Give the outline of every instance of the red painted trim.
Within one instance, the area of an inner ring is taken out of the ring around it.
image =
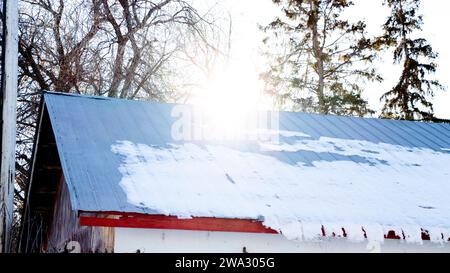
[[[176,217],[170,216],[131,214],[121,215],[116,213],[112,215],[118,215],[118,219],[101,217],[85,216],[79,216],[80,225],[85,226],[121,227],[134,228],[168,229],[183,230],[210,231],[234,232],[257,233],[265,233],[274,234],[278,233],[277,231],[264,227],[261,222],[249,220],[238,219],[204,218],[180,219]]]
[[[390,230],[389,232],[388,230],[388,233],[384,235],[384,238],[387,239],[392,239],[399,240],[402,238],[398,235],[397,235],[395,231]]]
[[[237,232],[250,233],[258,233],[275,234],[280,233],[272,229],[267,228],[260,222],[255,220],[233,219],[216,218],[198,217],[190,219],[180,219],[174,216],[154,215],[149,215],[137,213],[124,213],[111,211],[105,212],[90,212],[80,211],[79,214],[80,225],[85,226],[119,227],[134,228],[167,229],[182,230],[205,231]],[[395,233],[395,231],[389,231],[384,237],[387,239],[392,239],[399,240],[406,235],[401,236]],[[423,230],[421,238],[425,241],[431,240],[427,231]],[[346,231],[342,227],[343,237],[347,237]],[[324,227],[322,225],[322,236],[326,236]],[[367,238],[366,230],[362,228],[365,238]],[[105,218],[105,216],[115,216],[115,218]],[[92,215],[102,215],[99,217]],[[334,238],[337,234],[332,234]],[[450,238],[447,240],[450,242]]]

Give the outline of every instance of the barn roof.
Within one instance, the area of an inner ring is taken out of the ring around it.
[[[315,237],[317,227],[324,226],[331,231],[339,232],[344,225],[349,237],[360,238],[361,227],[372,236],[381,236],[387,229],[406,233],[410,240],[420,239],[421,229],[429,230],[438,240],[444,234],[450,236],[450,125],[362,118],[329,116],[302,113],[280,112],[279,142],[243,141],[182,141],[173,139],[172,126],[177,119],[171,113],[175,105],[171,104],[49,93],[44,93],[44,99],[56,140],[57,147],[73,208],[80,211],[110,211],[177,216],[181,218],[204,217],[255,219],[293,239]]]

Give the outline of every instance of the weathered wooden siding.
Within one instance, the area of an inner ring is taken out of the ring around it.
[[[77,212],[72,210],[68,189],[63,176],[62,176],[56,197],[53,215],[48,231],[48,239],[46,248],[48,252],[62,252],[66,251],[71,252],[77,252],[79,251],[83,253],[90,252],[113,252],[114,246],[114,228],[102,227],[89,227],[80,225]]]

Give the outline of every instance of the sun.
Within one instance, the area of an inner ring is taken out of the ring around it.
[[[201,112],[203,125],[207,129],[209,134],[219,139],[224,139],[240,137],[244,134],[248,133],[253,127],[252,121],[256,118],[257,112],[269,106],[263,100],[262,89],[262,84],[258,77],[251,71],[245,63],[237,63],[232,66],[222,73],[217,73],[200,95],[195,99],[194,106]]]

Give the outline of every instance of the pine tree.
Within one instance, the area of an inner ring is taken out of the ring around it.
[[[384,4],[391,8],[391,13],[386,22],[383,26],[384,30],[384,34],[379,40],[381,43],[394,48],[394,62],[398,64],[403,63],[403,69],[397,84],[389,91],[382,96],[381,100],[384,100],[384,105],[381,116],[385,118],[412,120],[434,120],[433,107],[431,100],[434,95],[434,91],[438,89],[443,89],[442,85],[436,80],[429,79],[429,74],[435,73],[437,65],[435,61],[438,56],[424,38],[413,38],[413,34],[417,31],[422,30],[423,20],[423,16],[418,13],[420,5],[420,0],[385,0]]]
[[[290,104],[297,110],[327,114],[348,115],[355,115],[362,116],[372,112],[368,107],[368,102],[361,97],[361,83],[367,80],[381,80],[381,78],[370,65],[375,57],[373,47],[373,41],[365,37],[365,24],[361,21],[353,23],[341,18],[342,11],[354,4],[350,1],[344,0],[272,0],[276,4],[283,7],[283,15],[261,29],[268,35],[264,42],[266,46],[266,54],[271,60],[270,68],[262,76],[266,83],[266,91],[277,99],[278,106]]]

